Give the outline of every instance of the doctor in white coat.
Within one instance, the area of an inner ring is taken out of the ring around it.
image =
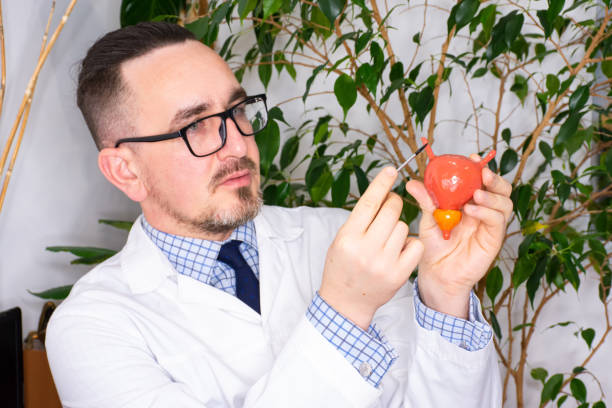
[[[267,112],[265,95],[247,96],[224,61],[179,26],[163,23],[146,23],[109,33],[92,46],[82,64],[77,94],[78,103],[100,151],[98,165],[107,179],[143,208],[122,251],[81,278],[51,319],[47,336],[48,357],[63,406],[69,407],[496,407],[501,405],[501,384],[490,332],[472,288],[498,254],[511,211],[510,184],[486,169],[482,170],[485,189],[477,191],[449,241],[445,241],[432,218],[433,204],[420,182],[412,181],[406,186],[423,210],[418,239],[408,238],[408,226],[399,220],[403,201],[390,191],[398,173],[392,168],[382,169],[351,213],[336,209],[284,208],[261,206],[258,149],[252,135],[265,126]],[[418,264],[418,288],[407,281]]]

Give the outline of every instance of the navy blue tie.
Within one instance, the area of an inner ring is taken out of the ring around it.
[[[260,313],[259,282],[257,278],[243,257],[239,250],[239,246],[242,242],[238,240],[232,240],[222,246],[217,259],[231,267],[235,271],[236,279],[236,296],[258,313]]]

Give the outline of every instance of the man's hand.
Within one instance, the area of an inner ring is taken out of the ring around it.
[[[510,198],[511,186],[508,182],[485,167],[482,171],[482,178],[485,189],[475,191],[472,202],[465,205],[461,222],[452,230],[450,239],[445,241],[433,217],[435,206],[422,183],[412,180],[407,183],[406,189],[418,202],[422,210],[422,216],[419,229],[419,236],[425,247],[424,255],[419,265],[418,283],[421,300],[429,307],[437,311],[462,318],[467,318],[470,292],[473,287],[485,274],[498,253],[502,245],[508,220],[511,215],[513,206]],[[470,155],[472,161],[481,161],[477,155]]]
[[[393,167],[389,167],[382,170],[372,182],[354,208],[345,224],[341,227],[327,253],[322,283],[319,295],[337,311],[363,329],[367,329],[376,310],[388,301],[406,281],[422,256],[423,246],[419,240],[412,238],[407,240],[408,226],[399,220],[403,204],[402,198],[390,191],[398,174]]]

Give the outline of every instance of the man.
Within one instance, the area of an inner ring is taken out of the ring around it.
[[[164,23],[146,23],[109,33],[92,46],[82,64],[77,94],[78,103],[100,150],[98,164],[107,179],[142,207],[143,215],[136,220],[123,251],[85,275],[54,314],[47,333],[48,356],[61,400],[66,407],[166,406],[179,407],[423,407],[461,406],[490,407],[501,405],[499,376],[489,327],[484,321],[472,289],[499,251],[511,208],[509,184],[488,170],[482,171],[486,190],[478,190],[450,241],[444,241],[432,217],[433,205],[422,184],[411,180],[406,187],[423,208],[419,240],[407,239],[408,227],[399,221],[402,199],[389,192],[398,175],[392,167],[381,170],[350,214],[336,209],[261,207],[258,150],[252,135],[264,127],[267,115],[264,95],[247,96],[224,61],[180,27]],[[418,291],[405,282],[419,264]]]

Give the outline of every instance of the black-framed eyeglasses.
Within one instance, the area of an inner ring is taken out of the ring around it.
[[[178,138],[182,138],[192,154],[197,157],[212,155],[224,147],[227,139],[226,122],[228,118],[232,120],[240,133],[244,136],[251,136],[266,128],[268,117],[265,93],[252,96],[248,96],[242,101],[234,105],[225,111],[200,118],[177,131],[172,133],[153,136],[127,138],[119,139],[116,143],[115,147],[128,142],[154,142]]]

